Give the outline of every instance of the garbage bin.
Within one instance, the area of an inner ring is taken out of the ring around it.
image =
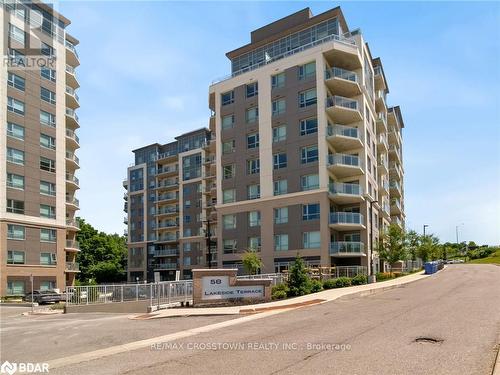
[[[425,274],[432,274],[436,272],[437,270],[437,264],[436,266],[435,262],[427,262],[423,264],[425,265],[424,266]]]

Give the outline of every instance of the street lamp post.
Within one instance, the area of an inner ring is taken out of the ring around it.
[[[212,246],[210,228],[210,220],[207,219],[207,220],[203,222],[206,223],[206,230],[205,232],[206,242],[207,256],[208,268],[211,268],[212,264],[212,254],[211,250]]]
[[[373,272],[374,267],[373,246],[373,204],[378,202],[377,200],[374,200],[370,201],[370,254],[371,262],[369,275],[368,279],[368,283],[373,283],[376,281],[375,276]]]
[[[426,228],[430,226],[425,224],[423,226],[423,235],[424,239],[426,235]]]

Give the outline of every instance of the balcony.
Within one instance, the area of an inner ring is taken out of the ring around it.
[[[363,196],[363,191],[362,187],[358,184],[348,183],[335,182],[330,184],[329,188],[330,198],[335,202],[339,204],[345,204],[358,203],[364,200]]]
[[[358,79],[358,76],[356,72],[336,67],[333,68],[325,70],[325,80],[326,84],[332,93],[337,94],[344,96],[350,97],[362,94]]]
[[[77,94],[76,93],[75,89],[71,88],[70,86],[66,86],[65,92],[66,94],[66,106],[72,109],[75,109],[80,107],[79,102],[79,98]]]
[[[66,40],[65,42],[66,50],[66,60],[69,65],[75,67],[80,65],[80,63],[76,48],[70,41]]]
[[[159,154],[156,156],[156,160],[159,161],[165,161],[173,159],[177,159],[178,155],[178,154],[177,150],[172,150],[164,153]]]
[[[71,87],[75,89],[79,87],[80,87],[79,83],[76,76],[76,69],[69,65],[66,65],[66,70],[65,68],[66,74],[66,83]]]
[[[165,166],[158,168],[156,174],[159,176],[165,176],[169,175],[178,174],[178,172],[179,170],[177,165],[173,166]]]
[[[79,208],[79,201],[77,198],[69,196],[66,196],[66,204],[73,208],[74,210],[78,210]]]
[[[129,220],[128,217],[129,216],[124,216],[123,221],[123,223],[127,225]]]
[[[397,225],[401,228],[403,229],[404,228],[403,221],[399,218],[401,217],[395,216],[391,216],[391,223]]]
[[[78,221],[74,219],[66,219],[66,226],[67,226],[69,230],[74,230],[78,231],[80,229],[80,225]]]
[[[374,74],[375,88],[378,89],[386,89],[387,87],[384,76],[383,70],[381,66],[380,65],[374,67]]]
[[[65,267],[65,272],[80,272],[79,267],[79,263],[75,262],[66,262]]]
[[[168,221],[166,222],[159,222],[158,225],[158,230],[163,229],[171,229],[179,227],[179,223],[176,221]]]
[[[214,155],[210,155],[212,156],[205,157],[203,161],[204,164],[211,164],[215,162],[215,157]]]
[[[79,119],[75,111],[76,110],[74,110],[70,108],[66,108],[65,115],[66,113],[66,120],[67,120],[66,124],[69,125],[73,129],[79,128]]]
[[[402,132],[393,130],[388,132],[388,136],[389,144],[392,145],[402,146],[402,140],[401,133]]]
[[[179,254],[179,249],[162,249],[158,250],[155,250],[154,257],[163,257],[174,256],[178,256]]]
[[[383,195],[388,195],[390,186],[389,182],[387,178],[379,178],[379,193]]]
[[[79,179],[72,174],[66,173],[66,184],[75,189],[79,189]]]
[[[387,117],[386,112],[379,112],[381,113],[377,113],[377,117],[376,121],[377,131],[379,133],[386,133],[388,130],[387,121]]]
[[[153,266],[154,270],[176,270],[177,268],[177,264],[175,263],[159,263],[154,265]]]
[[[334,121],[343,124],[348,124],[358,122],[362,120],[362,116],[360,112],[359,107],[358,101],[353,99],[347,98],[340,96],[329,96],[326,100],[326,109],[327,113],[331,116]]]
[[[390,190],[391,196],[393,195],[399,197],[401,197],[401,186],[398,181],[394,180],[391,180],[390,183]]]
[[[205,149],[211,149],[211,148],[215,149],[215,144],[216,142],[215,135],[212,135],[212,137],[208,139],[207,139],[202,143],[201,147]]]
[[[75,252],[79,252],[80,250],[80,245],[78,241],[72,240],[66,240],[65,250],[68,251]]]
[[[377,146],[378,152],[380,152],[384,153],[388,151],[389,147],[387,140],[387,138],[385,134],[379,134],[379,135],[377,138]]]
[[[384,90],[377,90],[375,93],[375,99],[376,111],[378,112],[382,112],[386,111],[386,91]]]
[[[390,210],[391,216],[394,215],[399,215],[402,213],[402,209],[401,202],[399,199],[391,199],[391,203]]]
[[[353,257],[366,256],[366,253],[364,251],[364,243],[360,242],[337,241],[339,242],[334,242],[330,243],[330,255],[333,257]]]
[[[176,188],[179,186],[179,182],[176,180],[162,180],[156,187],[156,189],[161,190],[166,190]]]
[[[402,170],[399,164],[395,162],[391,162],[390,165],[389,172],[392,180],[398,179],[401,180],[403,175]]]
[[[204,188],[202,192],[204,194],[210,194],[215,191],[217,187],[216,183],[208,183]]]
[[[386,219],[390,219],[390,204],[389,206],[388,202],[384,202],[382,206],[382,214]]]
[[[355,155],[342,154],[339,153],[335,154],[328,154],[328,167],[332,173],[333,173],[339,178],[355,176],[363,174],[362,163],[359,157]]]
[[[327,139],[336,151],[341,151],[357,149],[363,147],[362,135],[358,128],[335,124],[336,125],[329,124],[327,127]]]
[[[72,146],[71,147],[74,149],[76,149],[80,147],[79,142],[79,138],[73,130],[67,129],[66,130],[66,136],[67,144]]]
[[[378,174],[381,175],[389,173],[389,171],[387,159],[385,155],[379,155],[378,166]]]
[[[74,153],[67,151],[66,152],[66,156],[65,154],[66,160],[70,165],[71,165],[73,169],[78,169],[79,167],[79,159]]]
[[[161,203],[176,200],[180,199],[179,198],[177,194],[161,194],[163,195],[158,195],[156,199],[156,202]]]
[[[393,144],[392,144],[389,149],[389,158],[394,157],[397,161],[401,163],[402,161],[402,157],[400,148]]]
[[[179,211],[179,207],[177,206],[168,206],[158,210],[155,215],[156,216],[162,216],[173,215],[177,215]]]
[[[331,212],[330,215],[330,228],[342,231],[351,230],[356,230],[365,229],[364,220],[363,214],[358,213],[348,212]]]
[[[167,233],[163,235],[159,235],[156,241],[159,242],[177,242],[179,238],[178,234],[168,233]]]

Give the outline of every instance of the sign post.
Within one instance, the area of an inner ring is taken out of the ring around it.
[[[34,311],[34,305],[33,307],[34,301],[34,292],[33,288],[34,282],[33,274],[30,274],[31,290],[31,313],[35,312]]]

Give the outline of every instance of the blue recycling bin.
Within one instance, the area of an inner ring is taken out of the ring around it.
[[[437,272],[437,262],[427,262],[423,264],[425,265],[424,266],[425,274],[432,274]]]

